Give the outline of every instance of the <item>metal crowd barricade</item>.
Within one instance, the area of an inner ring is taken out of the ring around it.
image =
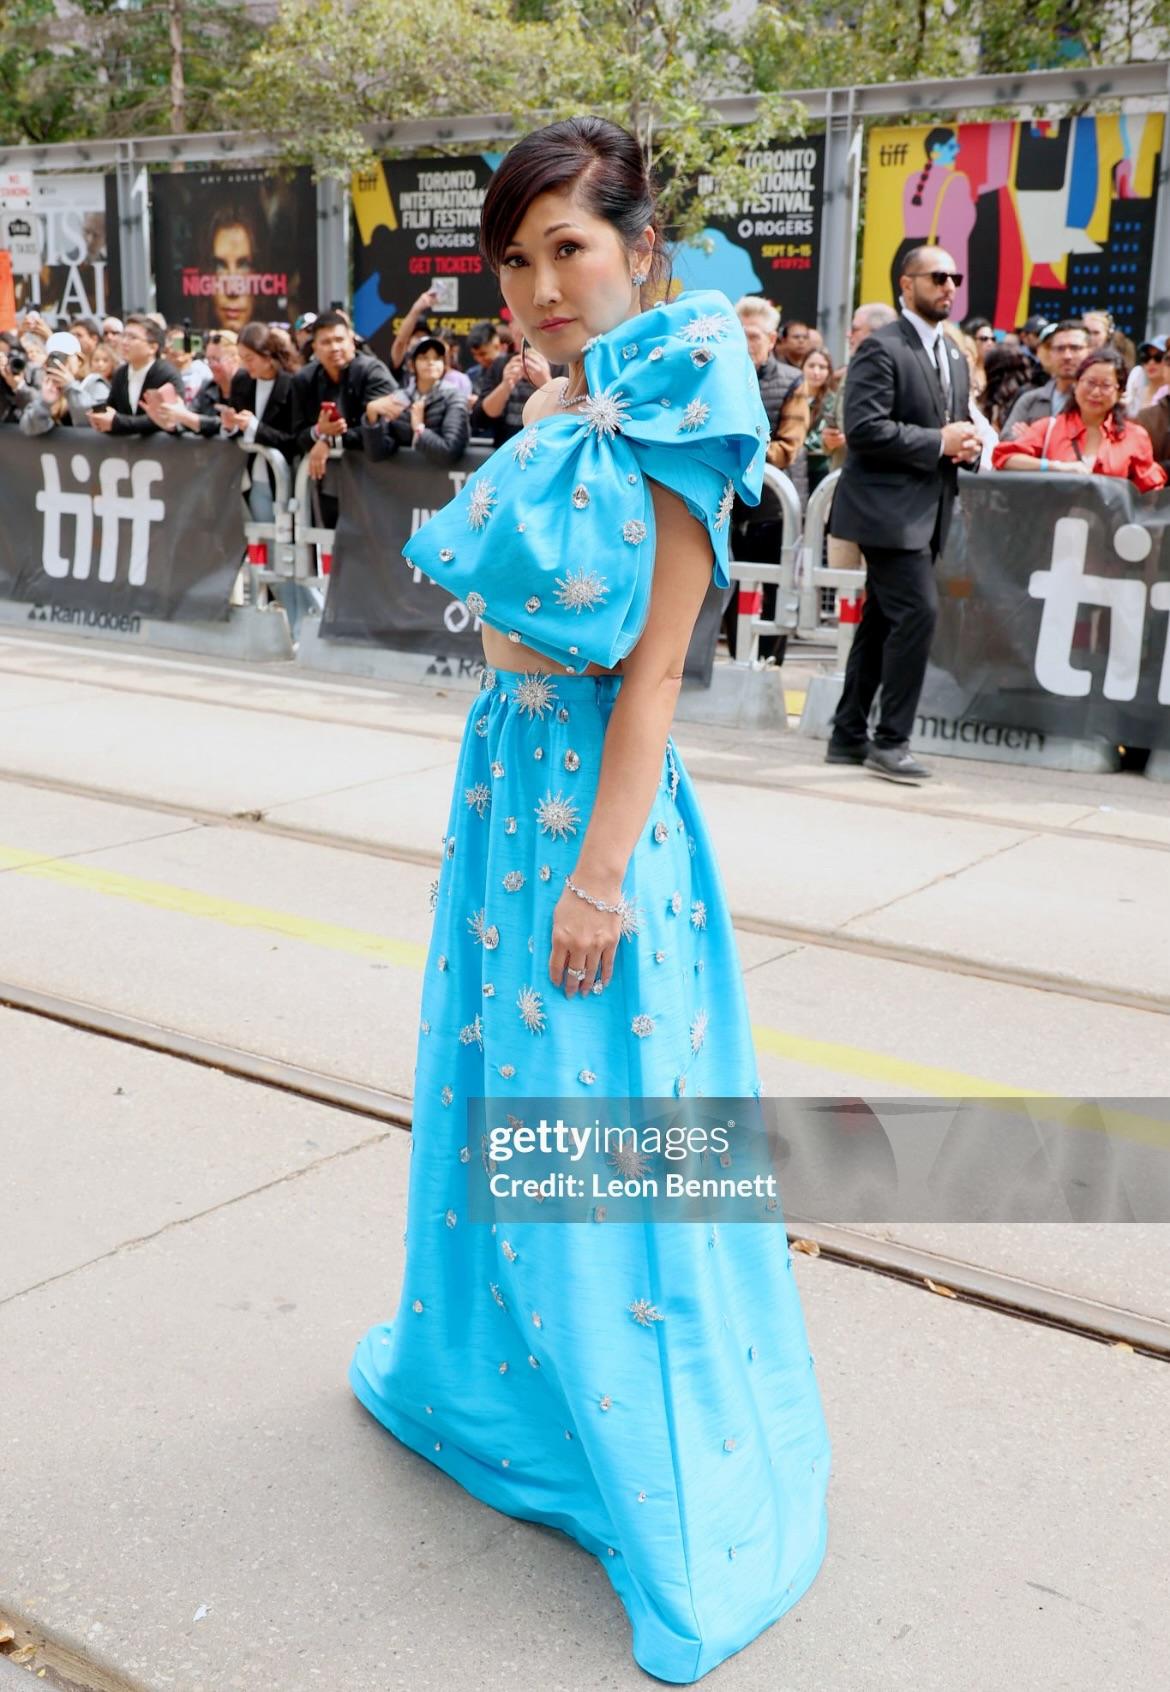
[[[799,633],[812,635],[822,626],[822,591],[827,588],[836,589],[838,618],[836,668],[843,672],[860,617],[865,581],[865,570],[832,569],[823,562],[828,519],[840,471],[830,473],[812,493],[806,509],[799,575]]]
[[[802,525],[799,497],[791,480],[778,469],[767,463],[763,472],[764,484],[775,496],[781,507],[782,538],[779,562],[772,563],[733,559],[729,569],[737,591],[736,665],[749,666],[757,661],[759,636],[789,634],[797,628],[796,572],[800,550]],[[778,586],[774,618],[762,617],[763,587],[774,582]]]
[[[293,526],[294,576],[302,580],[328,577],[331,569],[335,531],[313,523],[308,453],[301,458],[297,469],[291,506]],[[330,449],[329,459],[341,459],[343,449],[339,446]]]
[[[291,508],[292,474],[285,456],[276,448],[240,441],[239,446],[244,453],[265,459],[272,478],[274,516],[271,522],[260,522],[249,518],[244,525],[248,565],[243,574],[244,603],[256,604],[256,586],[261,583],[290,578],[296,573],[293,539],[293,520]]]

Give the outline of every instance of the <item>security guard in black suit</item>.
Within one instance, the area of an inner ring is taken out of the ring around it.
[[[978,465],[980,440],[969,413],[969,373],[964,355],[942,331],[962,279],[947,251],[936,247],[916,247],[905,254],[900,281],[902,315],[897,321],[868,335],[849,364],[844,407],[847,458],[831,509],[830,533],[861,545],[867,565],[866,601],[850,655],[826,757],[830,763],[855,763],[888,780],[918,783],[930,774],[908,750],[938,611],[934,564],[945,542],[957,488],[958,464]],[[880,684],[881,714],[872,742],[868,738],[869,713]]]

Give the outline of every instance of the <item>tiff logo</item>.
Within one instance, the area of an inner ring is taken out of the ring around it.
[[[1124,701],[1135,699],[1139,684],[1147,594],[1145,581],[1084,574],[1089,526],[1087,519],[1060,518],[1055,525],[1051,568],[1030,573],[1028,594],[1044,603],[1034,662],[1035,677],[1044,689],[1064,697],[1083,698],[1091,691],[1091,674],[1074,666],[1071,661],[1079,609],[1083,605],[1107,608],[1110,614],[1108,654],[1102,690],[1106,699]],[[1152,549],[1153,539],[1149,531],[1137,524],[1123,524],[1112,537],[1116,555],[1128,562],[1140,563]],[[1170,628],[1168,624],[1157,696],[1159,704],[1170,704]],[[1151,610],[1170,612],[1170,581],[1158,581],[1148,589]]]
[[[123,525],[129,525],[129,585],[142,586],[146,581],[151,526],[165,518],[165,504],[149,492],[163,477],[163,467],[158,461],[106,457],[98,469],[99,493],[62,490],[57,458],[47,453],[41,455],[43,489],[36,494],[35,506],[43,515],[42,566],[48,577],[84,580],[90,577],[93,554],[95,518],[102,523],[97,578],[106,583],[115,580]],[[76,482],[84,484],[90,480],[91,464],[83,455],[75,454],[69,464]],[[74,519],[72,559],[62,550],[62,527],[65,518]],[[122,484],[129,480],[129,492],[122,492]]]

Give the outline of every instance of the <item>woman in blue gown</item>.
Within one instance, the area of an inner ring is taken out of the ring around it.
[[[525,1099],[758,1099],[760,1090],[738,957],[721,879],[692,785],[669,736],[686,648],[711,575],[724,586],[733,497],[759,501],[767,428],[743,334],[724,295],[701,291],[641,309],[663,266],[653,197],[636,140],[606,120],[582,117],[530,134],[505,157],[484,198],[480,243],[516,322],[538,350],[570,372],[530,396],[523,433],[500,448],[409,544],[407,560],[465,602],[482,623],[486,669],[464,733],[443,852],[421,1008],[403,1288],[394,1321],[371,1329],[358,1344],[349,1377],[360,1402],[399,1439],[499,1511],[562,1529],[600,1559],[631,1620],[635,1660],[660,1680],[690,1684],[754,1638],[800,1599],[825,1556],[830,1446],[777,1198],[718,1226],[709,1221],[619,1220],[600,1202],[566,1220],[490,1219],[489,1177],[502,1166],[476,1128],[476,1100],[490,1100],[483,1122],[522,1120]]]

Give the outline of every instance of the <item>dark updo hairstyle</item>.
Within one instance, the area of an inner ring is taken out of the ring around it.
[[[1111,409],[1110,415],[1115,427],[1120,431],[1124,431],[1127,419],[1124,400],[1127,377],[1125,364],[1119,353],[1108,345],[1088,353],[1077,368],[1073,393],[1068,402],[1068,409],[1080,413],[1075,393],[1075,384],[1096,364],[1106,364],[1116,375],[1119,390],[1118,398]]]
[[[588,212],[609,222],[629,250],[648,226],[657,236],[649,260],[646,289],[664,296],[669,286],[670,266],[664,249],[654,186],[637,139],[623,127],[605,118],[589,115],[563,120],[528,134],[507,153],[487,187],[481,213],[479,245],[490,269],[498,275],[503,267],[506,251],[531,202],[544,193],[576,189]]]

